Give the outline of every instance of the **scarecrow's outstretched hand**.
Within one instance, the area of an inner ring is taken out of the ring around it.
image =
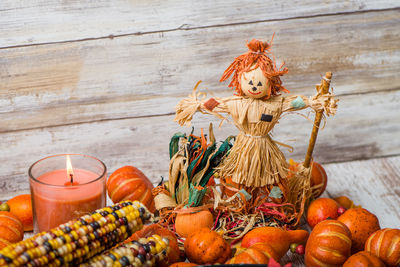
[[[324,94],[317,94],[309,98],[310,106],[316,111],[320,111],[322,110],[325,114],[327,116],[335,115],[336,113],[338,100],[333,93],[328,93]]]
[[[182,125],[190,126],[193,115],[197,112],[214,115],[223,120],[227,119],[219,113],[229,113],[228,107],[226,104],[227,99],[219,98],[213,98],[205,99],[206,94],[202,92],[196,92],[197,87],[199,82],[195,87],[192,93],[186,98],[180,100],[176,107],[176,115],[174,121],[178,122],[181,126]]]

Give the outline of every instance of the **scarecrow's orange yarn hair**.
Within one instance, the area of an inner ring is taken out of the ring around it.
[[[249,42],[247,42],[248,52],[237,57],[231,65],[226,69],[221,78],[220,82],[227,80],[233,74],[229,87],[233,88],[237,95],[243,95],[240,83],[241,76],[244,72],[248,72],[259,67],[268,79],[271,87],[270,94],[265,97],[267,99],[271,96],[279,95],[279,91],[289,92],[282,84],[280,77],[288,72],[288,68],[282,68],[284,63],[278,68],[276,67],[275,58],[270,49],[271,49],[273,37],[270,43],[269,43],[254,39]],[[273,59],[268,56],[269,54]]]

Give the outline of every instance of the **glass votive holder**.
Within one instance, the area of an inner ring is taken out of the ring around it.
[[[29,170],[29,177],[33,211],[34,233],[47,231],[70,220],[78,218],[97,209],[102,208],[106,205],[106,167],[104,163],[96,158],[90,156],[77,154],[61,154],[44,158],[34,163]]]

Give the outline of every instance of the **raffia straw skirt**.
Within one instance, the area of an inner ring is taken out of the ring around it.
[[[219,168],[221,177],[232,177],[232,181],[246,186],[261,187],[266,185],[277,184],[281,183],[281,179],[286,179],[288,170],[288,164],[283,154],[269,135],[263,136],[253,136],[240,132],[229,154],[224,160]]]

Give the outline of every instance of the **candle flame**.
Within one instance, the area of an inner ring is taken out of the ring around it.
[[[72,178],[74,174],[73,172],[73,168],[71,162],[70,157],[68,154],[66,157],[66,162],[67,176],[68,180],[70,180],[72,175]]]

